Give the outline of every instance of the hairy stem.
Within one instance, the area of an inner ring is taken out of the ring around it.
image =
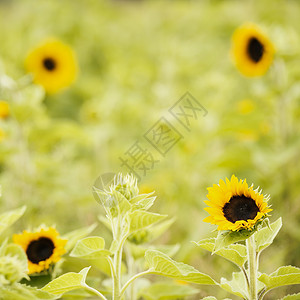
[[[139,273],[134,276],[127,281],[124,285],[121,291],[120,297],[121,296],[122,296],[127,288],[133,281],[142,276],[149,274],[153,272],[153,270],[149,269],[149,270]]]
[[[101,293],[97,290],[87,285],[85,285],[85,289],[86,289],[97,295],[97,296],[103,300],[107,300],[107,298]]]
[[[254,235],[251,235],[246,241],[248,260],[248,271],[249,283],[250,287],[249,288],[249,294],[250,296],[249,300],[257,300],[257,264],[256,251],[255,240]]]

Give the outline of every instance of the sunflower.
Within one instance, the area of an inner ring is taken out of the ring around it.
[[[5,136],[5,132],[0,128],[0,142],[2,142],[4,140]]]
[[[66,252],[64,247],[67,241],[63,239],[59,238],[59,234],[54,227],[48,228],[42,228],[38,231],[34,232],[29,232],[25,230],[22,234],[17,234],[13,235],[13,241],[22,247],[26,253],[28,260],[28,274],[39,273],[45,270],[49,269],[50,264],[58,262],[61,258],[61,254],[62,255]]]
[[[75,54],[69,46],[56,39],[49,39],[30,52],[25,61],[25,66],[28,72],[32,73],[34,77],[34,82],[43,86],[48,93],[55,93],[68,86],[77,78],[78,69]]]
[[[264,74],[268,69],[273,61],[274,49],[273,45],[265,35],[261,31],[255,24],[248,23],[238,28],[234,33],[232,39],[232,55],[237,67],[241,73],[247,76],[260,76]]]
[[[10,112],[8,103],[6,101],[0,100],[0,119],[4,119],[8,117]]]
[[[249,187],[246,180],[238,180],[237,176],[232,175],[230,182],[226,177],[226,182],[220,180],[218,185],[214,184],[213,187],[209,187],[207,197],[210,201],[203,201],[209,206],[204,209],[211,215],[203,220],[209,223],[218,225],[218,230],[229,230],[236,231],[242,229],[252,230],[255,224],[271,211],[267,204],[269,197],[265,197],[258,189],[254,190],[253,185]]]

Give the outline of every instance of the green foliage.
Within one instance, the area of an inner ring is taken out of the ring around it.
[[[4,231],[10,226],[18,220],[24,213],[26,209],[26,206],[21,206],[23,207],[7,212],[0,215],[0,234]]]
[[[81,288],[85,288],[86,286],[85,280],[90,267],[86,268],[85,268],[78,273],[71,272],[69,273],[64,274],[50,282],[46,286],[42,288],[42,290],[50,293],[56,295],[60,296],[70,291]]]
[[[141,290],[139,294],[146,300],[155,300],[178,299],[193,295],[199,293],[196,289],[191,287],[187,285],[179,285],[172,283],[155,283],[148,287]]]
[[[202,273],[197,270],[191,266],[173,260],[165,254],[160,252],[156,250],[148,250],[145,254],[145,258],[149,266],[151,273],[152,273],[169,277],[179,280],[182,280],[194,283],[200,284],[215,285],[216,283],[210,276]]]
[[[216,254],[225,258],[239,266],[242,267],[245,263],[247,259],[247,251],[245,246],[241,244],[232,244],[220,249],[221,250],[215,251],[214,252],[216,240],[215,238],[208,238],[210,239],[205,239],[198,242],[196,242],[196,245],[215,254]]]
[[[271,245],[274,239],[278,233],[281,227],[282,227],[282,222],[280,217],[278,220],[273,223],[269,225],[267,225],[263,228],[255,233],[256,249],[257,252],[261,252],[262,251],[270,245]]]
[[[258,279],[265,284],[268,290],[278,287],[287,285],[300,284],[300,269],[296,267],[292,266],[284,266],[279,268],[274,272],[269,275],[265,274],[260,275]]]
[[[227,246],[237,242],[243,241],[247,239],[253,234],[256,232],[247,230],[243,229],[245,230],[235,231],[219,231],[218,234],[217,238],[216,238],[214,246],[213,253]]]
[[[104,256],[108,256],[112,254],[110,251],[105,249],[105,241],[103,238],[99,237],[88,237],[81,240],[79,240],[70,254],[70,256],[82,258],[87,259],[97,259]]]

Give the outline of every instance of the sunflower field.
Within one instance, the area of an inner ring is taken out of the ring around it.
[[[63,299],[141,300],[196,299],[300,300],[300,2],[295,0],[201,0],[60,0],[0,0],[0,300]]]

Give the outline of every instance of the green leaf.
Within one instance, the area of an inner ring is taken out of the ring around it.
[[[150,197],[151,196],[156,192],[154,191],[148,194],[141,194],[134,197],[130,200],[130,203],[136,207],[137,209],[141,209],[148,210],[153,204],[156,198],[156,196]]]
[[[113,254],[108,250],[104,249],[105,247],[105,241],[103,238],[99,237],[88,237],[78,241],[70,254],[70,256],[74,257],[78,257],[86,259],[96,259],[100,257],[107,256]]]
[[[215,243],[215,247],[213,252],[216,252],[221,249],[225,247],[240,241],[243,241],[250,237],[251,235],[255,233],[255,231],[250,231],[243,229],[245,230],[235,231],[219,231]]]
[[[166,215],[162,215],[145,211],[143,210],[137,210],[129,214],[130,226],[130,232],[132,233],[142,229],[144,229],[158,222],[167,217]]]
[[[158,300],[175,299],[179,299],[196,294],[200,291],[187,285],[179,285],[174,283],[170,283],[166,282],[167,283],[157,283],[150,285],[150,286],[143,289],[139,292],[139,296],[146,300]]]
[[[204,300],[219,300],[213,296],[208,296],[204,298],[201,299]],[[231,300],[233,299],[227,298],[222,299],[225,300]]]
[[[63,275],[53,280],[41,289],[42,290],[48,292],[52,294],[61,296],[62,295],[67,292],[76,289],[83,288],[87,287],[85,282],[87,274],[90,268],[91,267],[88,267],[83,269],[78,273],[70,272]]]
[[[147,250],[157,250],[166,254],[171,257],[175,255],[178,251],[180,247],[180,244],[168,245],[154,245],[156,246],[148,245],[138,245],[128,242],[127,246],[130,248],[130,251],[132,255],[135,259],[138,259],[144,257]]]
[[[67,234],[61,237],[68,240],[66,245],[65,248],[67,252],[71,250],[74,246],[78,240],[83,238],[92,232],[97,226],[97,224],[95,223],[89,226],[72,231]]]
[[[243,266],[247,259],[247,250],[245,246],[240,244],[232,244],[217,251],[214,252],[215,245],[215,238],[207,238],[209,239],[200,240],[199,242],[195,242],[196,244],[197,245],[203,249],[207,250],[214,253],[212,254],[216,254],[223,257],[239,266]]]
[[[262,274],[258,279],[265,284],[268,289],[272,289],[281,286],[297,284],[300,284],[300,268],[299,268],[292,266],[284,266],[279,268],[274,272],[269,275],[265,274]]]
[[[26,253],[24,251],[21,246],[14,244],[8,244],[5,250],[5,255],[13,256],[17,258],[19,263],[18,262],[19,270],[25,273],[28,271],[28,261]],[[28,276],[23,276],[26,277]]]
[[[0,215],[0,234],[7,228],[17,221],[24,213],[26,209],[26,206],[22,206],[22,207],[17,209],[6,212]]]
[[[269,246],[273,241],[282,226],[282,220],[280,217],[278,220],[273,223],[268,227],[269,226],[264,227],[256,232],[254,236],[255,236],[256,247],[256,251],[259,252],[260,252]]]
[[[296,294],[288,295],[280,299],[281,300],[299,300],[300,298],[300,293]]]
[[[230,293],[240,297],[244,299],[249,299],[248,292],[244,276],[242,273],[243,272],[234,272],[232,275],[232,280],[228,280],[224,278],[221,278],[219,286]]]
[[[149,266],[153,271],[152,273],[159,275],[165,276],[176,279],[201,284],[215,285],[216,283],[210,276],[202,273],[197,270],[191,266],[186,264],[174,261],[170,257],[163,253],[156,250],[147,250],[145,256],[145,258]]]
[[[10,286],[0,286],[0,299],[23,300],[41,300],[43,299],[48,300],[52,300],[57,299],[60,297],[49,293],[45,291],[38,290],[37,288],[29,286],[22,284],[17,283]]]

